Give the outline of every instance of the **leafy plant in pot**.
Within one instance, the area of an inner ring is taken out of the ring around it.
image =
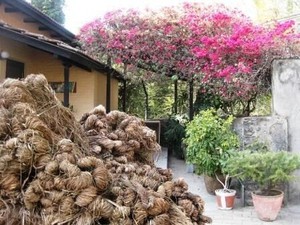
[[[223,166],[223,171],[229,174],[231,174],[243,180],[249,179],[255,182],[259,185],[259,190],[252,192],[252,198],[255,210],[257,213],[259,219],[266,221],[272,221],[276,219],[282,205],[284,192],[282,190],[276,189],[282,184],[295,178],[293,174],[294,171],[300,168],[300,159],[299,155],[284,151],[261,151],[253,152],[248,150],[244,150],[237,153],[228,158]]]
[[[232,129],[233,116],[228,116],[227,118],[223,118],[218,114],[216,110],[211,108],[207,110],[202,111],[194,117],[194,119],[187,124],[186,131],[186,138],[183,140],[186,145],[186,160],[196,166],[196,172],[199,176],[203,174],[206,188],[209,194],[215,194],[215,190],[223,187],[216,179],[216,175],[220,178],[222,173],[221,162],[224,158],[229,157],[233,149],[239,148],[239,139]],[[224,178],[222,179],[224,183]]]

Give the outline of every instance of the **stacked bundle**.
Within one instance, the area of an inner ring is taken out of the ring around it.
[[[23,81],[8,79],[3,82],[0,87],[0,224],[125,224],[203,224],[211,220],[203,215],[204,203],[201,198],[188,192],[187,184],[182,180],[172,180],[172,175],[170,170],[159,169],[154,166],[153,159],[161,147],[156,143],[154,132],[146,127],[141,120],[121,112],[116,111],[106,114],[105,109],[100,106],[84,116],[80,121],[82,125],[77,123],[71,112],[63,107],[48,84],[44,76],[40,75],[30,75]]]
[[[202,215],[204,208],[204,203],[201,198],[188,192],[188,187],[184,180],[172,181],[172,174],[170,170],[157,168],[154,165],[154,159],[160,148],[156,141],[156,136],[154,131],[145,126],[144,122],[138,118],[129,115],[123,112],[113,111],[107,114],[103,106],[99,106],[83,116],[80,122],[87,136],[94,155],[98,158],[101,158],[112,175],[112,187],[111,191],[114,200],[119,206],[132,208],[132,215],[127,216],[128,223],[123,220],[113,224],[133,224],[129,218],[132,217],[137,224],[188,224],[194,222],[198,225],[210,220]],[[178,204],[183,211],[178,210]]]
[[[156,136],[154,131],[145,126],[142,120],[138,118],[119,111],[113,111],[107,114],[104,107],[100,105],[92,110],[90,113],[86,113],[82,118],[80,122],[81,123],[88,138],[94,153],[104,158],[109,155],[116,156],[125,156],[130,161],[138,161],[142,163],[153,165],[153,157],[160,151],[160,147],[156,140]]]

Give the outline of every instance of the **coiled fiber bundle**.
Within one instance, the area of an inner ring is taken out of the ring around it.
[[[145,126],[143,120],[118,111],[107,113],[103,106],[98,106],[83,116],[79,124],[75,119],[72,113],[67,108],[63,107],[43,75],[28,75],[24,81],[9,79],[5,80],[0,86],[0,224],[27,224],[31,225],[42,224],[65,224],[69,225],[118,224],[164,224],[203,224],[209,222],[210,218],[203,216],[204,203],[201,197],[188,192],[188,186],[183,179],[173,180],[171,170],[154,167],[154,158],[160,148],[156,141],[156,136],[154,132]]]
[[[160,147],[157,142],[155,132],[146,126],[142,120],[138,118],[119,111],[112,111],[107,114],[105,109],[103,106],[99,106],[83,116],[80,121],[89,140],[89,142],[93,149],[95,154],[101,157],[102,156],[112,155],[117,157],[120,156],[125,156],[130,161],[137,161],[152,165],[154,165],[154,160],[155,156],[160,151]]]

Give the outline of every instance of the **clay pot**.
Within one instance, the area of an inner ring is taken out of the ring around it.
[[[277,217],[282,205],[284,194],[282,191],[278,190],[272,190],[271,192],[271,196],[266,196],[253,192],[251,193],[254,207],[255,210],[259,219],[265,221],[274,221]]]
[[[235,199],[236,191],[232,189],[228,189],[226,190],[222,189],[219,189],[215,190],[215,191],[217,202],[218,208],[221,209],[229,210],[233,208]]]
[[[215,190],[220,189],[224,188],[223,187],[221,183],[215,178],[217,177],[213,177],[205,175],[204,176],[204,181],[207,192],[212,195],[215,195]],[[225,180],[225,177],[222,175],[218,175],[218,177],[224,184]]]

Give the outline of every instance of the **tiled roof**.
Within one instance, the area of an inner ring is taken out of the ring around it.
[[[10,12],[20,12],[27,16],[23,19],[24,23],[25,23],[29,21],[38,24],[39,28],[45,28],[45,27],[50,30],[54,36],[55,34],[55,38],[57,37],[62,40],[72,45],[75,37],[76,36],[64,27],[46,15],[26,1],[24,0],[0,0],[0,3],[4,3],[6,4],[5,8],[5,12],[9,13]]]
[[[75,65],[83,68],[89,70],[94,69],[99,71],[110,72],[118,79],[123,79],[123,76],[118,72],[112,69],[87,55],[81,50],[77,48],[73,47],[62,41],[44,36],[45,35],[30,32],[26,30],[14,27],[8,24],[1,20],[0,21],[0,35],[28,45],[32,46],[41,50],[49,52],[57,55],[63,59]]]

